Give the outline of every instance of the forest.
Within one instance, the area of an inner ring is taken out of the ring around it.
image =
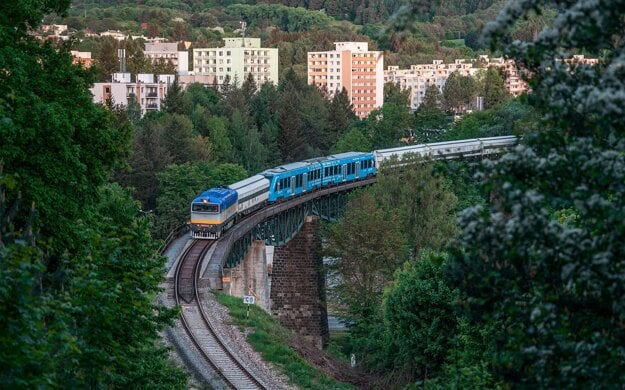
[[[44,23],[64,23],[81,41],[85,30],[96,33],[111,30],[120,30],[128,34],[166,38],[172,41],[186,41],[191,43],[191,48],[218,47],[223,45],[222,37],[241,36],[240,22],[247,22],[246,36],[260,37],[264,47],[274,47],[279,49],[280,78],[291,67],[300,75],[305,75],[306,52],[318,50],[329,50],[336,41],[368,41],[370,49],[385,51],[385,66],[398,65],[404,68],[417,63],[428,63],[438,58],[450,63],[457,58],[474,58],[478,54],[487,53],[486,47],[479,39],[481,29],[489,21],[494,19],[503,5],[504,1],[476,1],[472,0],[435,3],[420,7],[408,1],[284,1],[255,2],[251,1],[160,1],[74,0],[66,16],[52,13],[45,17]],[[540,15],[533,15],[526,21],[520,21],[514,25],[514,37],[523,38],[534,36],[554,14],[549,8]],[[103,64],[114,57],[107,51],[100,53],[101,40],[88,39],[76,43],[75,49],[92,52],[93,57]],[[400,11],[413,8],[414,20],[409,29],[393,29],[388,27],[405,19]],[[98,78],[105,80],[111,76],[103,72]]]

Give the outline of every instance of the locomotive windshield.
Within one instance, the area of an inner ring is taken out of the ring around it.
[[[192,211],[195,212],[218,213],[219,211],[219,205],[207,203],[193,203],[192,206]]]

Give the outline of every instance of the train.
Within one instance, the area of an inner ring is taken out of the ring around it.
[[[375,176],[382,166],[386,167],[390,164],[401,165],[401,159],[409,154],[436,159],[450,159],[462,156],[481,156],[499,153],[512,146],[518,141],[516,136],[500,136],[487,138],[414,145],[395,148],[376,150],[372,152],[349,152],[295,162],[268,169],[255,175],[228,186],[208,189],[192,200],[191,205],[190,231],[193,238],[215,240],[236,223],[238,219],[267,205],[289,199],[324,187],[362,180]]]

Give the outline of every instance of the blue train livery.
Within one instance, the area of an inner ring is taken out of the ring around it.
[[[274,202],[286,199],[322,187],[360,179],[376,174],[374,157],[372,153],[349,152],[325,157],[315,158],[299,162],[284,165],[264,171],[260,174],[264,176],[270,181],[268,202]]]

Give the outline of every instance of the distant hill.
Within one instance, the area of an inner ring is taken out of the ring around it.
[[[470,58],[483,49],[478,39],[482,27],[496,16],[506,2],[502,0],[466,0],[436,1],[413,11],[415,23],[411,31],[392,31],[389,27],[396,13],[409,4],[407,0],[280,0],[258,1],[195,0],[74,0],[67,16],[48,15],[45,22],[63,23],[78,31],[87,29],[93,32],[116,30],[149,37],[162,37],[175,41],[191,41],[194,48],[221,45],[223,36],[239,36],[242,21],[247,23],[246,36],[262,37],[264,44],[281,49],[280,68],[294,67],[300,73],[304,71],[306,51],[331,49],[333,40],[368,40],[372,48],[385,51],[385,65],[399,65],[404,67],[437,59],[448,61],[458,58]],[[536,25],[519,25],[520,29],[536,28]]]

